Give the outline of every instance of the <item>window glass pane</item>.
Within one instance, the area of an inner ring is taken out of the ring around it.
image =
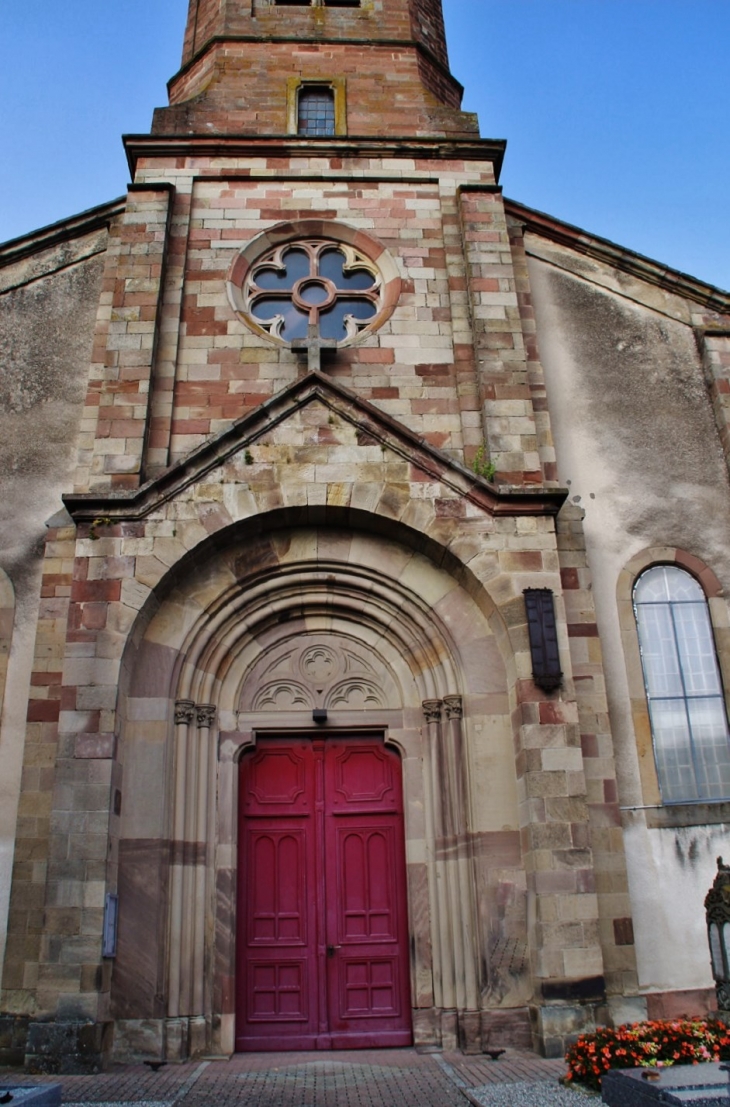
[[[702,797],[719,799],[730,796],[730,752],[728,746],[727,725],[723,700],[718,697],[704,699],[694,699],[688,702],[688,711],[694,750],[694,756],[698,782],[698,790]]]
[[[703,592],[697,581],[688,572],[673,566],[662,566],[669,598],[674,602],[700,602],[704,604],[706,600]]]
[[[270,322],[278,316],[283,316],[283,323],[279,331],[281,337],[290,342],[294,340],[306,338],[308,333],[308,314],[299,311],[292,302],[284,298],[275,298],[261,297],[250,307],[251,314],[258,320],[262,322]]]
[[[710,946],[713,975],[716,979],[725,979],[725,973],[719,929],[717,923],[712,923],[709,928],[709,942]]]
[[[639,635],[647,694],[651,697],[658,696],[684,695],[670,606],[668,603],[637,606]]]
[[[706,602],[703,591],[695,579],[687,572],[674,566],[662,565],[653,568],[642,574],[635,587],[635,602],[640,603],[668,601],[679,602],[687,601]]]
[[[346,336],[345,316],[350,315],[361,321],[366,321],[374,317],[376,313],[376,307],[368,300],[352,299],[344,298],[337,299],[332,308],[322,314],[320,318],[320,331],[322,338],[342,341]]]
[[[285,252],[282,257],[285,269],[280,269],[264,267],[256,271],[254,279],[257,286],[262,289],[271,290],[279,288],[284,289],[291,289],[296,281],[310,274],[310,261],[309,256],[304,250],[290,249]]]
[[[318,136],[335,135],[335,115],[334,92],[331,88],[315,86],[302,88],[299,95],[298,118],[298,131],[299,135]]]
[[[663,800],[669,802],[694,799],[698,798],[692,761],[689,726],[684,700],[660,700],[651,702],[650,711],[656,759]]]
[[[299,293],[302,301],[313,306],[317,306],[326,302],[329,294],[327,289],[324,285],[317,281],[299,287]]]
[[[721,687],[707,607],[704,603],[678,603],[673,611],[681,667],[684,679],[687,696],[709,693],[721,694]]]
[[[635,590],[635,603],[642,603],[668,601],[669,597],[666,581],[665,566],[656,566],[643,574],[636,583]]]
[[[326,251],[320,256],[319,265],[319,271],[321,275],[331,280],[338,289],[358,291],[371,289],[375,282],[372,273],[365,269],[353,269],[345,271],[344,267],[346,260],[345,255],[339,251]]]

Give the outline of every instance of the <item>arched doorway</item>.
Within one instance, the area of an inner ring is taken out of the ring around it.
[[[118,777],[124,776],[124,799],[119,826],[120,924],[112,997],[119,1041],[137,1034],[141,1022],[169,1058],[236,1049],[240,969],[237,934],[252,896],[240,867],[241,767],[275,737],[325,743],[366,736],[399,763],[403,779],[400,840],[405,843],[404,909],[407,931],[406,1005],[395,1035],[413,1032],[416,1042],[446,1044],[479,1039],[481,1010],[489,988],[487,950],[499,927],[522,926],[520,900],[513,895],[502,912],[501,886],[521,887],[516,828],[505,852],[505,826],[517,824],[512,716],[502,625],[485,593],[480,598],[484,611],[456,579],[421,553],[380,535],[321,527],[283,530],[252,540],[234,535],[171,582],[125,662]],[[330,1009],[320,997],[316,1011],[317,1035],[331,1035]],[[472,782],[475,768],[481,780],[478,803]],[[318,939],[315,958],[332,943]],[[327,866],[327,848],[313,863]],[[491,861],[492,841],[501,851]]]

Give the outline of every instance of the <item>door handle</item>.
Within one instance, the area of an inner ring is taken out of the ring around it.
[[[340,944],[335,946],[330,944],[327,948],[327,955],[330,959],[335,956],[335,952],[341,948]]]

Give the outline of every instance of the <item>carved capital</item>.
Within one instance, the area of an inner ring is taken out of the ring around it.
[[[215,705],[198,705],[196,709],[197,715],[197,723],[200,728],[210,728],[215,720],[216,710]]]
[[[443,702],[446,710],[447,719],[461,719],[463,716],[463,703],[461,695],[444,696]]]
[[[183,725],[192,723],[195,713],[195,705],[192,701],[186,700],[178,700],[175,704],[175,708],[174,717],[176,725]]]
[[[431,699],[423,701],[422,706],[425,718],[428,723],[436,722],[440,722],[442,717],[442,709],[443,701],[439,699]]]

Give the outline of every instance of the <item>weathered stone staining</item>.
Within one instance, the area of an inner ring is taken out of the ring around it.
[[[269,0],[191,0],[182,67],[149,134],[126,139],[134,180],[126,198],[0,248],[0,461],[5,525],[0,532],[0,762],[0,1059],[43,1072],[95,1071],[113,1059],[182,1059],[231,1053],[241,1008],[295,1023],[294,993],[318,1012],[318,1045],[326,1049],[343,1017],[326,965],[343,947],[330,933],[323,881],[304,898],[317,901],[312,969],[270,962],[279,928],[297,929],[296,884],[273,880],[271,904],[247,930],[246,847],[239,839],[239,777],[261,738],[318,743],[368,737],[401,759],[410,1006],[405,1018],[417,1044],[477,1051],[512,1043],[558,1055],[576,1034],[601,1022],[706,1009],[713,996],[702,905],[718,853],[728,855],[728,802],[662,804],[632,604],[635,579],[649,565],[674,563],[698,580],[707,599],[721,668],[728,686],[730,296],[504,199],[498,182],[505,143],[481,139],[450,72],[438,0],[363,0],[357,5],[279,5]],[[524,591],[550,596],[550,672],[535,681]],[[332,134],[297,134],[298,94],[312,85],[332,91]],[[106,894],[119,895],[117,956],[101,956]],[[362,1005],[378,992],[372,964],[354,961],[348,987]],[[261,925],[262,960],[237,958],[237,942]],[[394,904],[370,902],[346,917],[384,920]],[[322,816],[313,873],[332,846]],[[377,315],[356,316],[369,295]]]

